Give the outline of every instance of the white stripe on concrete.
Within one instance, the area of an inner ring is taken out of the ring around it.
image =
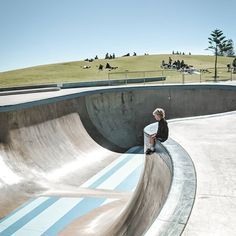
[[[19,210],[15,213],[2,222],[1,223],[2,226],[8,227],[23,217],[37,207],[42,203],[49,199],[49,197],[39,197],[28,204],[21,209]],[[1,227],[0,232],[1,232],[5,229],[3,229]]]
[[[131,154],[135,156],[121,168],[117,171],[111,176],[96,188],[103,189],[107,189],[112,190],[114,189],[124,180],[140,165],[142,164],[143,160],[143,155],[141,154],[135,154],[137,155]]]
[[[40,236],[41,234],[42,233],[33,229],[24,229],[18,234],[16,235],[21,236]]]
[[[39,233],[43,233],[61,218],[66,214],[75,206],[84,199],[82,198],[61,198],[53,204],[37,216],[34,218],[20,229],[12,235],[17,236],[24,235],[25,230],[35,230],[41,232]]]
[[[1,224],[0,225],[0,232],[4,231],[7,227]]]
[[[101,177],[114,167],[118,164],[123,160],[126,158],[132,157],[135,154],[133,153],[126,153],[122,155],[121,156],[106,167],[91,178],[79,187],[83,187],[86,188],[88,187],[95,182]],[[141,147],[135,147],[131,149],[133,150],[131,151],[135,151]]]

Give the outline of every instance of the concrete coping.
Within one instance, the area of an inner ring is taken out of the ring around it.
[[[57,84],[55,90],[59,90],[54,93],[45,93],[49,91],[39,93],[40,96],[35,95],[25,96],[23,93],[21,97],[12,97],[9,99],[5,93],[4,98],[0,103],[0,112],[5,112],[18,110],[28,108],[35,106],[53,103],[70,99],[74,99],[79,97],[101,93],[120,92],[141,91],[146,90],[144,91],[153,90],[168,90],[172,89],[176,90],[191,89],[198,89],[200,88],[205,90],[212,89],[216,89],[214,88],[225,90],[236,90],[236,85],[226,84],[184,84],[186,85],[179,84],[157,85],[144,85],[120,86],[106,87],[78,88],[70,90],[71,89],[63,89],[61,84]]]
[[[162,235],[174,236],[181,235],[187,223],[191,213],[195,200],[197,183],[195,167],[188,153],[184,150],[182,146],[172,139],[170,138],[165,142],[157,145],[161,145],[165,148],[169,155],[170,159],[164,160],[172,173],[172,182],[167,199],[162,209],[156,219],[147,231],[146,230],[145,236]],[[153,124],[146,126],[144,130],[145,145],[148,137],[156,131],[157,123],[153,123]],[[162,158],[162,155],[158,155]]]
[[[46,87],[44,88],[31,88],[27,89],[13,90],[0,91],[0,96],[13,95],[23,94],[32,93],[46,92],[57,91],[61,89],[60,87]]]
[[[124,78],[125,79],[107,80],[91,81],[83,82],[85,81],[79,82],[60,83],[54,84],[30,85],[11,87],[0,88],[0,96],[12,95],[19,94],[30,93],[43,92],[50,91],[54,91],[62,89],[77,88],[92,87],[109,86],[113,86],[129,84],[141,83],[152,82],[158,82],[166,80],[166,77],[160,76],[162,77],[158,77],[134,78],[130,79]]]

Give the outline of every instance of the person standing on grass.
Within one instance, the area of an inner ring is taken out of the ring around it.
[[[155,151],[155,145],[156,141],[163,142],[165,142],[168,138],[169,133],[168,124],[166,120],[165,119],[165,112],[162,108],[158,108],[154,110],[153,113],[154,118],[158,121],[158,128],[157,133],[151,136],[149,140],[149,147],[146,151],[146,154],[149,155]]]
[[[236,73],[236,57],[235,57],[232,63],[233,69],[233,73]]]

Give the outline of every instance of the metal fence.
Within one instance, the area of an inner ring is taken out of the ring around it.
[[[231,81],[236,80],[236,72],[234,68],[218,67],[217,70],[217,78],[215,79],[215,68],[204,68],[196,70],[197,69],[191,69],[179,71],[175,69],[166,69],[146,71],[134,71],[112,72],[108,72],[108,80],[110,81],[118,79],[128,80],[132,79],[143,78],[143,83],[149,83],[147,79],[145,78],[157,78],[157,81],[153,82],[149,82],[152,83],[162,84],[169,83],[193,83],[212,82]],[[159,77],[165,77],[165,80],[158,81]]]

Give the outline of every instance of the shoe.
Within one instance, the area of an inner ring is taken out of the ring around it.
[[[154,151],[155,153],[155,149],[153,150],[152,151],[149,147],[146,151],[146,155],[149,155],[153,153]]]

